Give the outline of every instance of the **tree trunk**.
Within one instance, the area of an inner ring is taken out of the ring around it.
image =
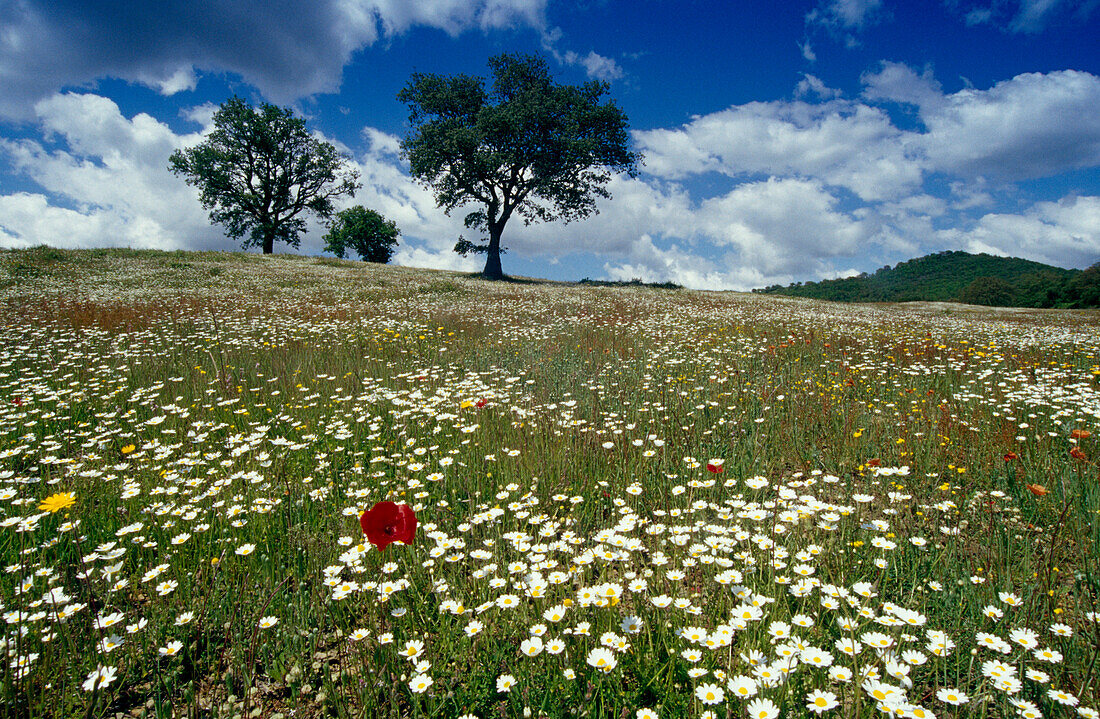
[[[273,246],[275,235],[274,229],[266,228],[264,229],[262,251],[265,255],[273,253]]]
[[[495,224],[489,224],[489,241],[486,264],[482,274],[485,279],[496,280],[504,279],[500,258],[500,242],[503,226]]]

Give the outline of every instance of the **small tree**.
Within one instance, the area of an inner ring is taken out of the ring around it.
[[[239,239],[248,234],[241,247],[261,246],[264,254],[271,254],[276,240],[297,248],[306,225],[302,214],[308,211],[325,220],[334,212],[333,199],[346,194],[352,196],[358,188],[356,171],[344,167],[344,160],[332,144],[316,139],[307,131],[304,120],[294,117],[292,111],[264,103],[257,112],[240,97],[233,97],[221,105],[213,117],[214,129],[204,141],[196,146],[175,151],[169,159],[169,169],[199,189],[202,206],[209,211],[212,222],[224,225],[230,238]]]
[[[386,263],[391,259],[400,232],[395,223],[386,219],[376,211],[357,205],[337,213],[328,232],[323,238],[326,242],[325,250],[343,259],[348,249],[353,250],[366,262]]]
[[[626,115],[610,100],[603,100],[609,88],[605,82],[589,82],[580,86],[559,85],[552,80],[545,61],[537,56],[502,54],[488,60],[494,78],[491,92],[486,90],[482,79],[463,75],[450,77],[415,73],[397,98],[409,106],[412,131],[402,143],[402,151],[409,162],[412,175],[435,191],[437,204],[448,214],[456,208],[474,202],[482,208],[466,215],[465,226],[489,234],[484,245],[461,240],[455,250],[487,252],[484,276],[494,280],[503,277],[500,261],[502,229],[516,212],[527,222],[580,219],[596,212],[595,197],[611,197],[606,188],[612,172],[637,173],[638,156],[630,151]]]

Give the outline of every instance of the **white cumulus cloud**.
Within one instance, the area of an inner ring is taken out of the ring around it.
[[[629,281],[637,279],[647,282],[672,282],[692,289],[741,290],[755,286],[760,275],[751,268],[738,266],[735,262],[719,264],[707,257],[695,254],[677,244],[672,244],[667,248],[658,247],[649,235],[642,235],[632,243],[628,258],[605,263],[603,270],[610,279],[618,281]]]
[[[903,63],[884,61],[877,73],[865,73],[860,77],[864,87],[863,97],[873,100],[883,100],[914,105],[921,108],[934,109],[943,103],[943,94],[941,84],[935,80],[931,67],[926,67],[920,75]]]
[[[210,227],[194,191],[167,170],[167,158],[174,149],[199,141],[199,134],[177,135],[168,126],[143,113],[125,118],[114,101],[97,95],[68,93],[40,101],[35,108],[43,135],[55,139],[54,148],[34,140],[0,140],[0,150],[17,170],[35,181],[47,194],[19,194],[2,197],[9,212],[0,213],[0,225],[22,245],[47,244],[69,247],[117,245],[139,247],[206,249],[225,245],[223,233]]]
[[[943,230],[939,233],[941,238],[952,246],[963,248],[971,252],[985,252],[996,255],[1021,257],[1064,267],[1086,267],[1100,260],[1100,197],[1070,195],[1057,202],[1040,202],[1021,213],[987,213],[971,228]]]
[[[584,67],[588,77],[595,79],[609,82],[623,77],[623,70],[614,59],[600,55],[591,50],[588,55],[581,57],[570,51],[566,56],[571,64],[579,64]]]
[[[819,178],[826,183],[846,188],[866,200],[886,199],[911,190],[921,182],[922,168],[919,159],[912,155],[911,135],[896,128],[882,109],[841,99],[816,103],[797,101],[752,102],[700,117],[679,128],[635,132],[635,138],[646,159],[646,170],[660,177],[679,178],[713,171],[737,178],[759,174],[774,176],[794,175]]]
[[[609,200],[598,200],[597,213],[584,220],[566,224],[559,222],[526,226],[514,220],[506,227],[503,242],[513,252],[522,256],[552,255],[573,252],[590,252],[612,256],[620,256],[628,251],[637,238],[645,234],[691,241],[699,234],[700,228],[692,199],[683,188],[675,184],[667,184],[615,175],[607,187],[613,198]]]
[[[946,96],[939,102],[922,105],[920,115],[928,131],[923,137],[923,144],[930,163],[937,169],[966,177],[985,176],[1010,181],[1048,176],[1100,164],[1100,78],[1087,72],[1066,70],[1049,73],[1026,73],[998,83],[988,90],[966,89]]]
[[[859,219],[837,208],[838,201],[818,181],[771,178],[765,181],[742,184],[723,196],[710,199],[702,203],[699,214],[704,233],[719,244],[730,245],[737,249],[742,263],[756,268],[766,275],[807,273],[822,270],[826,258],[851,256],[864,248],[871,235],[866,224]]]

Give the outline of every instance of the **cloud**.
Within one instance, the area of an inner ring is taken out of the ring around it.
[[[997,84],[988,90],[965,89],[942,98],[942,102],[928,103],[921,106],[920,116],[928,131],[921,140],[931,166],[939,170],[966,177],[981,176],[1009,181],[1050,176],[1076,169],[1100,166],[1100,78],[1085,72],[1067,70],[1045,74],[1035,73],[1023,74]]]
[[[882,0],[824,0],[810,14],[814,16],[812,21],[831,26],[835,26],[848,30],[859,30],[874,19],[876,15],[882,8]]]
[[[821,79],[811,74],[804,74],[803,79],[796,85],[795,92],[795,97],[800,99],[815,96],[822,99],[827,100],[838,98],[842,95],[840,90],[827,87]]]
[[[857,45],[856,34],[868,26],[880,20],[884,13],[882,0],[821,0],[818,5],[805,16],[806,25],[810,28],[822,28],[834,36],[843,37],[849,46]],[[805,57],[808,44],[804,46],[803,53]]]
[[[1083,22],[1097,6],[1096,0],[1020,0],[1018,12],[1009,25],[1009,30],[1019,33],[1034,34],[1042,32],[1058,13],[1064,10],[1072,12],[1076,19]]]
[[[1100,196],[1068,196],[1057,202],[1039,202],[1022,213],[988,213],[968,229],[950,229],[939,232],[939,238],[946,246],[961,247],[970,252],[984,252],[997,255],[1021,257],[1064,267],[1086,267],[1100,260]]]
[[[826,258],[854,256],[872,238],[867,223],[837,209],[838,201],[818,181],[770,178],[765,181],[742,184],[725,195],[704,201],[699,208],[701,231],[718,244],[736,247],[742,263],[756,268],[764,275],[811,273],[821,269]]]
[[[100,211],[81,212],[51,205],[49,199],[42,194],[18,193],[0,196],[0,239],[6,248],[24,248],[44,244],[65,248],[83,248],[121,245],[144,248],[166,248],[171,246],[171,241],[160,233],[157,227],[141,227],[146,223],[130,223],[120,216],[112,213]]]
[[[592,51],[583,56],[571,50],[563,52],[558,47],[564,35],[558,26],[542,32],[542,48],[552,56],[555,61],[562,65],[583,67],[588,78],[609,82],[623,78],[625,74],[622,68],[615,60]]]
[[[1043,32],[1056,19],[1068,16],[1079,22],[1085,22],[1098,5],[1097,0],[997,0],[991,3],[961,3],[957,0],[946,0],[948,8],[961,14],[967,26],[990,24],[1008,32],[1026,34],[1037,34]]]
[[[416,242],[400,241],[391,261],[395,264],[401,266],[469,272],[480,270],[484,265],[484,259],[478,256],[463,257],[453,252],[450,248],[442,249],[432,249]]]
[[[883,62],[878,71],[863,75],[863,102],[842,99],[812,75],[807,75],[796,88],[797,100],[748,103],[701,116],[680,127],[634,132],[635,141],[646,158],[646,171],[658,177],[679,180],[712,172],[749,181],[759,176],[816,178],[828,185],[845,188],[866,202],[892,200],[917,190],[931,171],[975,181],[982,178],[1005,182],[1050,176],[1100,164],[1100,78],[1081,71],[1022,74],[986,90],[968,88],[946,96],[928,68],[919,74],[904,64]],[[873,103],[904,103],[915,107],[924,130],[900,130],[884,109]],[[809,102],[812,93],[825,101]]]
[[[36,182],[47,194],[20,194],[3,196],[5,211],[0,213],[5,230],[21,245],[48,244],[67,247],[118,245],[141,247],[204,249],[225,245],[224,233],[210,228],[195,191],[167,171],[167,158],[176,148],[199,141],[200,134],[178,135],[162,123],[143,113],[127,120],[113,101],[96,95],[68,93],[41,101],[35,107],[43,135],[54,139],[57,148],[49,149],[40,142],[0,140],[0,153],[6,154],[14,169]]]
[[[926,66],[922,74],[918,75],[907,65],[900,63],[883,61],[877,73],[864,73],[860,78],[864,88],[862,95],[869,100],[888,101],[909,104],[930,110],[935,109],[943,103],[943,94],[941,85],[933,76],[932,69]]]
[[[609,279],[619,281],[630,281],[636,278],[646,282],[673,282],[689,288],[703,288],[713,290],[743,290],[758,285],[758,278],[751,268],[738,267],[734,262],[724,271],[708,258],[687,251],[675,244],[666,249],[658,247],[649,235],[642,235],[632,245],[628,260],[605,263],[603,269]]]
[[[622,78],[624,74],[622,69],[613,59],[599,55],[591,50],[588,55],[579,58],[573,51],[566,54],[569,64],[579,64],[585,68],[586,74],[590,78],[608,82]]]
[[[634,132],[635,139],[646,158],[646,170],[660,177],[679,178],[714,171],[735,178],[755,175],[816,177],[829,184],[844,187],[865,200],[880,200],[910,191],[921,182],[922,170],[919,159],[912,156],[910,145],[913,136],[896,128],[882,109],[839,99],[820,103],[778,101],[748,103],[697,118],[681,128]]]
[[[1036,33],[1043,29],[1052,10],[1063,2],[1060,0],[1022,0],[1017,14],[1009,27],[1015,32]]]
[[[965,16],[965,24],[969,27],[987,23],[992,19],[992,8],[975,8],[968,11]]]
[[[181,92],[194,90],[198,80],[193,67],[185,66],[178,69],[168,78],[146,77],[140,80],[143,84],[151,86],[158,90],[162,95],[169,96]]]
[[[988,207],[994,205],[994,197],[985,189],[986,183],[979,177],[977,180],[964,182],[958,181],[950,183],[950,190],[953,201],[951,205],[953,209],[964,210],[979,207]]]
[[[352,165],[359,171],[362,187],[353,198],[341,198],[341,207],[361,205],[375,210],[396,223],[402,234],[402,249],[394,257],[399,264],[410,264],[410,257],[425,257],[448,253],[464,230],[462,220],[464,213],[457,210],[451,218],[436,207],[433,193],[409,176],[399,158],[400,138],[368,126],[362,133],[369,142],[368,150],[352,159]],[[405,238],[414,238],[419,241],[422,250],[421,254],[413,254],[405,243]],[[440,268],[444,267],[437,262],[429,266]]]
[[[1080,197],[1072,210],[1064,203],[1038,203],[1017,213],[991,212],[1001,198],[1017,193],[1014,182],[1100,166],[1100,77],[1072,71],[1020,75],[984,90],[970,88],[946,95],[929,67],[919,72],[903,64],[887,62],[861,78],[865,89],[860,102],[837,97],[815,77],[808,74],[795,90],[796,100],[744,104],[696,118],[681,127],[635,132],[649,175],[695,187],[694,178],[717,174],[731,178],[734,189],[706,200],[690,200],[692,232],[651,234],[654,250],[644,243],[631,250],[639,255],[610,264],[615,272],[653,279],[676,268],[699,267],[684,259],[684,246],[715,246],[702,257],[722,251],[737,266],[752,267],[763,283],[834,275],[875,256],[890,262],[947,247],[1013,253],[1069,267],[1095,262],[1096,231],[1092,224],[1092,200]],[[922,126],[902,131],[878,103],[899,103],[911,106]],[[931,195],[926,183],[931,176],[948,180],[949,193]],[[720,269],[726,285],[737,286],[745,279]],[[677,269],[681,278],[708,274],[701,268],[696,274]]]
[[[13,0],[0,8],[0,116],[20,120],[33,120],[33,104],[65,87],[86,87],[98,79],[112,77],[148,85],[167,95],[195,87],[195,70],[237,73],[274,103],[287,104],[298,98],[338,90],[343,67],[355,52],[385,36],[399,35],[415,25],[437,28],[453,35],[475,27],[485,31],[520,26],[543,27],[546,0],[275,0],[245,0],[230,4],[208,0],[171,0],[155,3],[109,3],[74,0]]]
[[[881,240],[876,222],[855,217],[838,209],[838,201],[817,182],[791,179],[773,179],[742,184],[727,193],[696,203],[674,184],[661,189],[641,181],[624,180],[615,199],[626,198],[624,209],[614,209],[608,223],[595,226],[586,222],[574,229],[592,251],[609,258],[604,267],[605,274],[616,280],[672,281],[690,288],[746,290],[775,283],[783,284],[808,277],[835,276],[842,272],[833,263],[848,265],[877,248]]]
[[[638,237],[647,234],[693,242],[698,234],[699,227],[692,199],[684,189],[675,183],[661,183],[652,179],[648,181],[616,175],[606,187],[613,196],[611,200],[602,199],[597,202],[598,213],[584,220],[566,224],[561,222],[525,226],[514,220],[505,230],[503,241],[518,256],[560,255],[575,252],[589,252],[612,256],[625,254]]]

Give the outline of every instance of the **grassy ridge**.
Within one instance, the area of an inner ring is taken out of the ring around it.
[[[1096,716],[1098,672],[1100,351],[1097,316],[1088,312],[951,315],[905,306],[847,307],[779,297],[549,283],[488,283],[458,274],[290,256],[37,250],[0,253],[0,315],[7,344],[0,366],[0,593],[7,660],[0,674],[1,716],[592,716],[846,716]],[[413,505],[421,524],[415,543],[374,551],[362,538],[356,515],[383,498]]]

